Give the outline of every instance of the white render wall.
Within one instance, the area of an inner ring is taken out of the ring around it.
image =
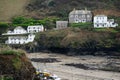
[[[32,42],[34,41],[35,35],[31,34],[27,35],[29,36],[9,36],[7,42],[6,40],[6,44],[23,44],[27,43]]]
[[[42,31],[44,31],[44,29],[43,25],[39,25],[35,26],[28,26],[27,30],[29,34],[30,33],[34,33]]]
[[[19,26],[14,29],[13,31],[8,31],[7,33],[1,34],[4,35],[14,35],[21,34],[34,33],[44,31],[44,29],[43,25],[36,25],[34,26],[28,26],[26,31],[24,28],[23,28]]]
[[[103,15],[98,15],[94,17],[94,22],[93,20],[94,26],[95,28],[99,28],[108,27],[115,27],[119,25],[115,23],[114,24],[114,19],[108,19],[107,16]]]
[[[43,25],[38,25],[36,26],[28,26],[27,31],[23,28],[19,26],[14,29],[13,31],[8,31],[8,32],[1,35],[9,35],[8,40],[4,43],[9,44],[23,44],[27,43],[32,42],[34,41],[35,35],[31,34],[32,33],[41,32],[39,31],[44,31],[44,29]],[[18,34],[27,34],[27,36],[23,36],[19,35],[18,37]],[[29,35],[28,36],[28,34],[29,34]],[[14,35],[14,36],[13,37],[13,35]]]
[[[79,23],[92,22],[92,12],[86,9],[84,10],[75,10],[75,9],[69,13],[69,23]]]
[[[12,31],[8,31],[7,33],[1,34],[4,35],[11,35],[22,34],[26,34],[27,32],[25,29],[19,26],[17,27]]]
[[[24,34],[28,32],[23,28],[21,27],[16,27],[14,30],[13,34]]]

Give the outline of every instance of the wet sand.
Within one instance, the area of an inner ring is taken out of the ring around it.
[[[31,61],[33,62],[32,63],[35,67],[37,69],[46,70],[57,75],[63,80],[120,80],[120,72],[105,71],[99,70],[89,70],[78,68],[71,66],[67,66],[63,64],[75,63],[77,64],[81,63],[82,64],[97,64],[101,65],[105,63],[106,62],[108,62],[108,59],[106,57],[102,57],[88,56],[68,56],[60,54],[50,53],[29,53],[31,54],[27,54],[28,58],[32,59],[33,58],[54,58],[58,60],[59,61],[61,62],[46,63],[36,62]],[[119,63],[120,61],[120,60],[118,61]]]

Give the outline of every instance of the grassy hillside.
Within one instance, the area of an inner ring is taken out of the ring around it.
[[[11,19],[11,17],[18,15],[20,15],[24,13],[25,9],[25,7],[29,1],[30,0],[0,0],[0,21],[7,21]]]
[[[120,11],[119,13],[120,8],[119,5],[120,1],[118,0],[36,0],[32,1],[27,7],[27,10],[34,13],[35,12],[36,12],[36,16],[34,16],[32,13],[31,16],[33,15],[33,16],[37,18],[49,16],[56,16],[61,17],[66,19],[68,17],[68,13],[75,8],[78,9],[83,9],[87,8],[91,10],[96,14],[100,13],[104,13],[110,15],[114,15],[116,16],[117,13],[117,16],[120,16]],[[98,12],[98,11],[95,10],[102,10]],[[111,10],[112,10],[112,14],[111,14]]]
[[[79,9],[83,9],[87,8],[91,10],[92,10],[95,15],[98,14],[103,14],[103,13],[107,15],[118,16],[120,16],[120,1],[118,0],[0,0],[0,21],[9,21],[12,17],[21,15],[23,16],[32,17],[38,19],[44,18],[48,16],[49,17],[53,17],[55,16],[60,17],[64,20],[66,20],[68,16],[68,14],[72,9],[73,11],[73,8]]]

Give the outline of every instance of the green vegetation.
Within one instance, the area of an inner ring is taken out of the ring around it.
[[[107,32],[102,30],[106,30],[105,29],[97,30],[96,28],[96,31],[91,31],[78,28],[74,27],[76,28],[69,28],[62,30],[56,31],[52,31],[54,30],[50,31],[41,33],[39,33],[35,36],[38,36],[35,38],[35,42],[39,43],[36,45],[42,48],[43,47],[48,49],[51,48],[55,50],[55,49],[57,50],[56,48],[68,49],[72,50],[73,48],[74,52],[76,52],[80,53],[82,50],[82,52],[87,51],[92,52],[90,51],[104,50],[102,51],[107,50],[116,50],[117,52],[119,45],[118,46],[119,39],[117,39],[116,35],[118,35],[118,31],[117,33],[114,29]],[[33,48],[35,47],[37,46],[33,46]]]
[[[90,23],[71,23],[70,26],[73,27],[78,27],[82,29],[92,29],[93,27],[92,28],[93,24],[89,22]]]
[[[0,35],[5,32],[6,32],[9,26],[8,23],[2,22],[0,22]]]
[[[13,18],[12,23],[12,25],[16,27],[17,26],[21,26],[26,27],[30,25],[39,25],[43,24],[42,21],[35,20],[31,18],[21,17],[22,16]]]
[[[119,17],[113,16],[108,16],[108,18],[113,19],[116,21],[114,22],[118,24],[118,26],[117,28],[120,28],[120,15]]]
[[[28,26],[33,25],[44,25],[45,28],[50,29],[54,28],[55,26],[56,20],[58,20],[58,18],[45,18],[41,20],[37,20],[32,18],[20,17],[22,16],[13,18],[12,23],[12,25],[16,27],[17,26],[21,26],[25,28]]]
[[[30,80],[32,79],[35,72],[35,69],[32,65],[29,60],[26,56],[24,51],[12,49],[8,47],[6,48],[5,46],[1,46],[0,51],[0,73],[1,71],[0,76],[0,80],[17,80],[15,79],[20,80]]]
[[[20,70],[22,65],[22,63],[19,57],[17,57],[12,60],[13,65],[16,70]]]
[[[116,33],[120,32],[118,29],[114,28],[94,28],[93,30],[97,32],[107,32]]]
[[[0,80],[14,80],[13,77],[9,76],[8,77],[4,76],[0,76]]]
[[[5,48],[0,48],[0,56],[1,54],[4,55],[13,55],[20,56],[24,54],[25,52],[21,50],[16,50],[9,48],[7,48],[3,49]]]

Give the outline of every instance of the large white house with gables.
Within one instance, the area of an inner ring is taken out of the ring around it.
[[[94,21],[93,22],[94,24],[94,28],[98,28],[111,27],[115,27],[119,25],[113,21],[115,20],[113,19],[107,19],[109,18],[105,15],[98,15],[94,16]]]
[[[8,36],[8,40],[4,42],[7,44],[25,44],[31,42],[33,42],[35,37],[34,33],[40,32],[45,30],[44,29],[43,25],[38,25],[36,26],[28,26],[27,30],[26,30],[23,28],[19,26],[14,29],[13,31],[8,31],[7,33],[1,34],[3,35],[7,35]]]
[[[75,9],[69,13],[69,23],[79,23],[92,22],[92,12],[86,9],[84,10],[75,10]]]

